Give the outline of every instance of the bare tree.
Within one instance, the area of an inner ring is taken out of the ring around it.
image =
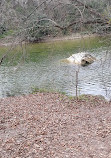
[[[109,0],[102,0],[98,2],[97,0],[83,0],[85,1],[79,0],[31,0],[33,1],[27,0],[1,0],[0,5],[0,34],[2,34],[6,31],[12,29],[13,31],[14,40],[11,42],[16,41],[15,38],[16,38],[18,42],[26,41],[26,40],[34,42],[35,41],[39,41],[50,36],[54,36],[61,35],[69,33],[85,31],[90,31],[94,33],[106,33],[111,31],[111,12],[110,5],[111,5]]]

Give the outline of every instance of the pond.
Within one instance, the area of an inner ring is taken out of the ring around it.
[[[76,92],[76,72],[79,66],[60,61],[70,56],[75,53],[86,51],[98,59],[93,63],[85,67],[80,66],[78,74],[78,86],[77,90],[79,95],[83,94],[102,95],[107,99],[111,99],[111,58],[110,43],[108,38],[95,37],[90,38],[65,41],[59,41],[46,43],[32,44],[27,45],[22,47],[18,46],[12,50],[8,47],[0,47],[1,57],[5,52],[9,51],[8,57],[4,61],[0,68],[0,98],[8,96],[12,96],[32,93],[36,89],[43,89],[47,90],[63,92],[70,96],[75,96]],[[23,50],[23,54],[22,55],[21,50]]]

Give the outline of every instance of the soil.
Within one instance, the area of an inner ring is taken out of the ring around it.
[[[102,98],[89,96],[83,96],[79,99],[73,99],[58,93],[38,93],[36,94],[32,94],[24,96],[20,96],[5,98],[0,99],[0,158],[111,158],[111,103],[104,100]]]
[[[100,35],[94,34],[83,34],[83,35],[79,33],[75,33],[68,36],[67,34],[67,36],[55,37],[51,38],[53,37],[46,37],[48,38],[44,39],[44,42],[50,42],[61,41],[74,40],[80,39],[91,38],[99,36]]]
[[[99,36],[96,34],[90,34],[82,35],[79,33],[75,33],[77,34],[68,35],[70,36],[56,37],[48,37],[44,38],[42,42],[51,42],[60,41],[73,40],[85,38],[89,38]],[[0,41],[0,46],[7,46],[18,45],[19,44],[21,40],[20,41],[19,37],[14,38],[11,36],[6,36],[5,38],[1,38]]]

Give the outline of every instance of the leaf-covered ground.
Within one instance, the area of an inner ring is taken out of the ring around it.
[[[70,99],[62,94],[52,93],[39,93],[35,94],[31,94],[26,96],[12,97],[0,99],[0,158],[111,158],[111,103],[96,97],[86,96],[88,97],[83,96],[80,100]]]

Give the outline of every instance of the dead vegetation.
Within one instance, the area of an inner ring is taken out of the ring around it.
[[[47,93],[43,93],[31,94],[27,96],[13,97],[6,98],[0,100],[0,157],[3,158],[54,158],[56,157],[61,158],[70,158],[74,157],[79,158],[110,158],[111,156],[111,103],[106,101],[101,98],[89,96],[83,96],[79,99],[69,98],[61,94],[53,93]]]

